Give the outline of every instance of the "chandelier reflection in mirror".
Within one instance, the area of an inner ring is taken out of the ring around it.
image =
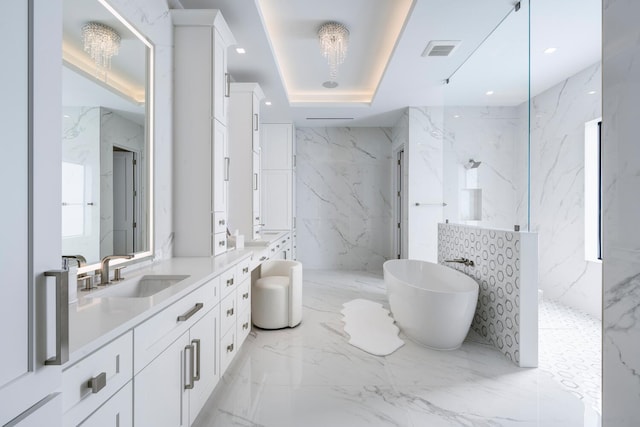
[[[95,22],[89,22],[82,27],[82,37],[85,51],[90,55],[96,65],[96,72],[99,77],[103,76],[106,81],[107,76],[107,72],[111,67],[111,58],[118,54],[121,38],[119,34],[112,28],[103,24]]]
[[[319,27],[318,34],[322,55],[327,59],[329,67],[329,75],[331,80],[336,80],[339,66],[344,62],[348,48],[349,34],[347,27],[342,24],[335,22],[328,22]]]

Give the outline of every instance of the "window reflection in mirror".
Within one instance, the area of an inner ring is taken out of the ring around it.
[[[150,181],[151,141],[150,134],[149,75],[152,45],[125,21],[103,0],[64,0],[63,18],[62,145],[62,255],[82,255],[91,265],[107,255],[137,253],[150,255],[151,245]],[[107,37],[117,47],[109,61],[104,61],[105,51],[91,52],[89,37]]]

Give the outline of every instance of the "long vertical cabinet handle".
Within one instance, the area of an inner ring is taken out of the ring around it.
[[[254,126],[254,130],[257,131],[259,130],[259,115],[256,113],[254,113],[254,119],[255,123]]]
[[[225,176],[224,181],[229,181],[230,171],[230,160],[229,156],[224,158],[225,162]]]
[[[195,353],[193,344],[188,344],[190,345],[185,346],[184,357],[184,369],[185,374],[184,387],[185,389],[189,390],[194,388],[194,378],[193,374],[194,370],[194,353]],[[189,366],[189,373],[187,376],[187,360]],[[187,357],[187,352],[191,353],[188,358]]]
[[[62,365],[68,361],[69,357],[69,328],[68,271],[64,270],[57,270],[53,271],[48,271],[44,273],[45,277],[55,277],[56,283],[56,348],[56,356],[45,361],[45,365]]]
[[[254,175],[254,190],[258,190],[258,174],[256,173],[252,174]]]
[[[194,339],[190,342],[195,349],[195,370],[192,374],[192,381],[194,382],[200,380],[201,362],[201,339]]]
[[[225,85],[224,96],[228,98],[230,97],[230,87],[231,83],[230,79],[230,75],[229,73],[225,73]]]

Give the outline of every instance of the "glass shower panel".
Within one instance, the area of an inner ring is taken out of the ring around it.
[[[516,6],[497,0],[492,0],[485,11],[486,25],[469,29],[485,36],[476,38],[482,43],[461,49],[457,53],[465,55],[459,62],[460,66],[452,72],[444,87],[443,132],[443,177],[444,217],[451,222],[512,230],[518,224],[523,231],[528,229],[529,219],[529,1],[522,1]]]

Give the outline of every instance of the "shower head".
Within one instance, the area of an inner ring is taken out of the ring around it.
[[[464,165],[465,169],[474,169],[479,167],[481,163],[481,161],[474,161],[473,159],[469,159],[468,163],[467,163]]]

